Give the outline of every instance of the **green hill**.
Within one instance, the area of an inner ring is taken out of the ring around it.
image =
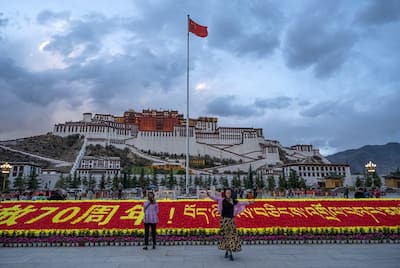
[[[83,136],[77,135],[72,135],[65,137],[61,137],[50,134],[36,136],[4,142],[1,143],[6,146],[18,150],[45,157],[70,162],[74,161],[82,145],[84,140]]]

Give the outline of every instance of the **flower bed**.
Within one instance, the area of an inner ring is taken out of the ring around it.
[[[244,244],[270,244],[281,243],[290,244],[313,243],[397,243],[400,239],[400,199],[336,199],[268,200],[258,200],[235,219],[237,227]],[[28,202],[0,202],[0,246],[80,246],[103,245],[141,245],[143,237],[143,209],[142,202],[134,201],[52,201]],[[218,240],[219,215],[216,203],[209,201],[178,200],[180,201],[159,201],[160,211],[158,229],[158,240],[161,245],[216,244]]]

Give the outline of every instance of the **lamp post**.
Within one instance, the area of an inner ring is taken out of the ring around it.
[[[372,186],[374,186],[374,182],[373,175],[375,173],[376,169],[376,164],[371,161],[370,161],[365,165],[365,169],[366,168],[369,175],[371,176]]]
[[[2,189],[2,193],[4,193],[5,189],[5,183],[8,178],[10,171],[12,167],[8,162],[5,162],[4,164],[0,166],[1,171],[3,175],[3,182]]]

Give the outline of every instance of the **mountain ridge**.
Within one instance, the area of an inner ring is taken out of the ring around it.
[[[400,167],[400,143],[394,142],[389,142],[383,145],[365,145],[359,148],[355,149],[351,149],[336,153],[325,157],[333,163],[337,163],[348,164],[351,166],[351,172],[354,174],[361,173],[365,173],[365,164],[370,161],[374,162],[377,166],[377,171],[379,175],[387,175],[395,170]]]

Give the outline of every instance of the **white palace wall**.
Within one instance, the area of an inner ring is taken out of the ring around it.
[[[113,145],[119,148],[124,148],[128,145],[132,145],[138,149],[147,152],[176,154],[179,155],[186,153],[186,131],[185,126],[175,126],[173,131],[139,131],[136,125],[126,125],[119,123],[104,120],[109,120],[109,116],[98,118],[96,117],[89,123],[90,114],[86,114],[83,121],[75,122],[68,122],[61,124],[56,124],[53,129],[53,134],[64,137],[74,134],[82,135],[86,137],[89,144]],[[211,127],[207,125],[199,125],[203,128],[196,129],[193,127],[189,127],[189,138],[190,154],[194,156],[202,156],[207,155],[222,159],[232,159],[237,161],[241,160],[245,162],[259,159],[266,157],[261,145],[265,142],[260,129],[244,128],[232,128],[226,127],[216,128],[216,123],[205,122],[211,124]]]
[[[262,151],[259,144],[264,139],[260,138],[247,138],[243,140],[243,143],[235,144],[230,144],[228,139],[221,139],[219,143],[212,144],[216,140],[212,139],[209,141],[206,139],[202,139],[202,143],[197,142],[196,138],[190,135],[189,140],[190,154],[195,156],[200,155],[208,155],[212,157],[221,158],[232,159],[237,161],[244,158],[243,155],[248,156],[249,160],[252,158],[257,159],[262,156]],[[136,138],[126,141],[140,150],[147,151],[149,150],[156,153],[168,152],[170,154],[176,154],[178,155],[186,153],[186,136],[180,136],[172,135],[172,132],[139,132]]]
[[[127,139],[131,137],[131,131],[127,129],[116,128],[112,127],[102,126],[67,125],[56,125],[53,130],[53,134],[58,136],[65,137],[70,135],[77,134],[82,135],[88,138],[97,139]]]

